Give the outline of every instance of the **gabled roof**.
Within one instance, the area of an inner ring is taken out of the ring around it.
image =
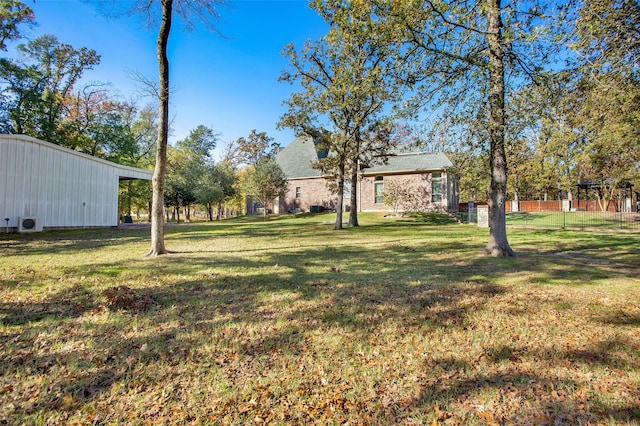
[[[402,148],[398,148],[388,158],[386,162],[368,167],[363,169],[363,173],[367,175],[374,174],[412,173],[431,171],[444,170],[454,167],[452,163],[444,153],[426,153],[418,151],[408,151]],[[277,154],[276,159],[288,179],[297,179],[322,177],[322,173],[318,170],[313,168],[312,164],[318,160],[318,153],[317,148],[312,138],[307,136],[297,138]]]
[[[276,156],[276,161],[281,168],[288,179],[318,178],[322,176],[321,171],[313,168],[312,164],[318,160],[318,154],[316,150],[316,146],[312,138],[307,136],[302,136],[297,138],[279,152]]]

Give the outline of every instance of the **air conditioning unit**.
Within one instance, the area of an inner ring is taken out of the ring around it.
[[[18,228],[18,232],[22,233],[39,232],[43,231],[43,227],[41,219],[37,217],[19,217]]]

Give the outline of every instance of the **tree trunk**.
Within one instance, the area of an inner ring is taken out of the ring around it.
[[[160,88],[159,99],[159,115],[156,160],[152,183],[153,188],[152,207],[151,240],[151,247],[146,256],[156,256],[169,253],[165,248],[164,239],[163,218],[164,190],[166,170],[167,149],[169,122],[169,63],[167,55],[167,47],[171,26],[173,0],[162,0],[162,19],[159,34],[157,40],[157,54],[159,69]]]
[[[222,203],[220,202],[218,202],[217,206],[217,210],[216,219],[218,222],[221,218],[222,208]]]
[[[507,167],[505,148],[505,79],[503,27],[501,16],[501,0],[489,0],[487,13],[488,25],[489,60],[489,106],[490,118],[489,122],[490,144],[491,179],[490,232],[489,240],[484,251],[495,257],[511,256],[515,254],[508,244],[506,229],[506,201]]]
[[[358,172],[357,161],[351,174],[351,188],[350,203],[349,222],[349,226],[358,227],[359,225],[358,221],[357,208],[357,190]]]

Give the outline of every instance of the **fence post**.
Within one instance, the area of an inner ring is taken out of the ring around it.
[[[622,209],[620,211],[620,229],[623,229],[624,228],[623,223],[624,219]]]

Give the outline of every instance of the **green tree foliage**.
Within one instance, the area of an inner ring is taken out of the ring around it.
[[[182,206],[186,209],[187,220],[190,220],[190,206],[198,201],[198,193],[202,194],[203,178],[208,175],[208,170],[212,167],[211,154],[217,143],[217,135],[210,129],[200,124],[196,129],[192,130],[186,138],[177,142],[175,148],[169,148],[167,163],[168,170],[166,179],[165,196],[165,204],[173,207],[179,223],[179,211]]]
[[[610,73],[616,73],[629,79],[637,80],[640,69],[640,3],[636,0],[582,0],[576,23],[577,36],[571,46],[579,53],[582,65],[588,68],[590,76],[606,76]]]
[[[209,220],[213,220],[213,206],[216,206],[216,220],[220,220],[222,209],[222,204],[236,196],[237,190],[236,186],[238,179],[237,174],[231,163],[226,160],[217,164],[208,165],[202,174],[195,190],[196,201],[204,206],[208,212]]]
[[[578,147],[580,154],[580,179],[584,181],[590,180],[602,185],[597,195],[602,209],[606,209],[613,198],[617,187],[624,182],[640,183],[640,115],[638,106],[640,101],[640,4],[634,0],[584,0],[581,4],[576,21],[576,35],[571,46],[578,55],[577,66],[574,73],[574,91],[568,95],[573,103],[575,113],[572,117],[572,125],[580,131],[581,142]]]
[[[157,125],[157,111],[154,105],[150,105],[140,108],[133,104],[125,102],[112,102],[112,108],[106,118],[99,122],[97,133],[105,140],[103,144],[107,159],[117,163],[136,167],[149,168],[153,167],[153,158],[155,154],[155,129]]]
[[[274,157],[281,145],[276,142],[264,132],[258,132],[253,128],[247,138],[241,137],[231,143],[227,147],[225,155],[225,159],[233,164],[238,165],[242,164],[255,166],[265,157],[269,158]]]
[[[140,212],[149,212],[149,206],[151,190],[150,182],[143,180],[127,180],[120,183],[119,190],[119,212],[121,216],[128,216],[132,217],[135,213],[136,217],[140,220]]]
[[[216,147],[218,136],[213,130],[203,125],[199,125],[193,130],[191,130],[189,135],[184,139],[176,143],[176,147],[181,150],[188,152],[191,157],[196,161],[206,162],[210,157],[212,152]]]
[[[37,120],[35,114],[38,110],[43,94],[43,78],[35,66],[23,66],[4,58],[0,58],[0,129],[3,133],[26,134],[35,134]]]
[[[355,188],[360,162],[369,160],[376,155],[383,158],[391,146],[388,119],[385,108],[398,97],[395,81],[392,77],[394,67],[395,47],[389,31],[374,14],[374,6],[361,2],[332,1],[313,1],[312,6],[330,25],[330,32],[320,40],[309,42],[298,52],[292,44],[285,47],[283,54],[289,58],[292,72],[283,72],[281,79],[290,83],[299,82],[303,90],[294,94],[285,102],[289,111],[282,117],[280,125],[294,128],[298,134],[305,133],[311,135],[329,155],[321,159],[317,165],[326,175],[334,177],[338,201],[335,229],[342,229],[342,207],[346,180]],[[353,226],[358,226],[357,217],[356,192],[352,191],[349,223]],[[318,129],[328,127],[327,131]]]
[[[572,126],[570,120],[572,106],[567,100],[567,88],[570,84],[568,72],[558,72],[539,76],[539,83],[523,87],[511,94],[508,109],[507,158],[511,172],[507,190],[513,199],[542,199],[555,198],[561,194],[565,197],[571,190],[576,178],[577,166],[577,154],[576,147],[580,136]]]
[[[18,49],[24,59],[17,61],[5,59],[0,60],[0,78],[2,78],[3,114],[9,121],[6,129],[14,133],[22,133],[54,143],[66,146],[67,140],[62,123],[70,116],[67,106],[71,99],[75,85],[86,71],[91,69],[100,62],[100,57],[94,50],[84,47],[77,49],[70,45],[60,43],[55,35],[45,35],[25,44],[18,45]]]
[[[189,208],[196,200],[194,191],[198,180],[203,170],[204,165],[198,162],[194,161],[189,152],[175,148],[169,147],[167,155],[167,171],[164,194],[164,204],[168,207],[172,207],[173,217],[179,224],[180,220],[180,208],[184,207],[187,212]],[[189,213],[187,213],[187,220],[189,220]]]
[[[32,10],[20,0],[0,0],[0,50],[6,50],[6,42],[21,38],[21,34],[19,26],[24,24],[29,25],[34,23],[34,15]]]
[[[157,109],[152,105],[139,109],[129,103],[121,103],[118,114],[114,114],[105,125],[104,135],[109,135],[109,143],[105,145],[107,159],[121,164],[150,169],[153,165],[153,160],[155,152],[155,133],[157,118]],[[150,193],[150,182],[139,180],[130,180],[120,184],[119,201],[122,215],[131,216],[134,209],[138,213],[142,210],[149,211]]]
[[[264,208],[264,215],[266,219],[268,205],[274,201],[277,197],[284,197],[287,190],[287,182],[285,174],[277,163],[274,158],[262,158],[255,167],[249,170],[245,183],[247,192],[254,200],[259,202]]]
[[[236,195],[237,174],[231,162],[225,161],[215,164],[212,159],[212,153],[217,144],[218,136],[213,130],[200,124],[184,139],[177,142],[175,148],[169,146],[167,164],[167,172],[165,188],[165,205],[173,207],[173,216],[179,223],[180,219],[180,209],[184,207],[188,220],[190,220],[190,207],[194,204],[200,204],[206,208],[210,220],[213,220],[213,207],[217,207],[216,219],[220,219],[222,204]]]
[[[485,202],[489,199],[490,193],[490,187],[489,158],[488,153],[481,151],[477,151],[470,149],[461,149],[447,153],[455,166],[453,170],[459,177],[459,196],[460,200],[476,202]]]
[[[585,181],[589,180],[602,184],[602,192],[597,192],[601,208],[605,210],[614,197],[617,187],[624,182],[640,183],[640,115],[637,108],[640,103],[640,86],[629,81],[621,81],[612,75],[608,84],[598,84],[586,90],[584,102],[575,117],[575,124],[580,127],[582,138],[580,148],[580,180]]]

